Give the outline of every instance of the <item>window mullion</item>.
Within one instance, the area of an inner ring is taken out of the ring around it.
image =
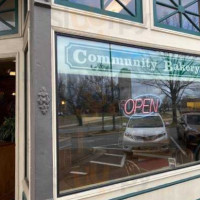
[[[180,28],[183,28],[183,18],[182,13],[179,13],[180,26]]]

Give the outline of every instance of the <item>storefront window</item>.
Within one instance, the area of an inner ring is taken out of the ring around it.
[[[56,3],[63,5],[74,7],[87,10],[94,12],[98,12],[99,13],[127,19],[133,20],[138,22],[142,22],[142,1],[140,0],[93,0],[55,0]]]
[[[18,1],[16,0],[0,0],[0,35],[12,34],[17,33],[18,25]]]
[[[200,2],[196,0],[154,0],[154,7],[155,21],[155,25],[161,27],[179,31],[193,34],[200,35]]]
[[[200,57],[167,52],[128,47],[61,36],[57,36],[57,139],[58,154],[58,187],[60,195],[92,187],[132,178],[142,174],[159,170],[174,169],[184,166],[189,163],[194,164],[200,157],[197,150],[200,143]]]

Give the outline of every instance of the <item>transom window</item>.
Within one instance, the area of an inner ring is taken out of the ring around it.
[[[17,33],[18,27],[18,1],[16,0],[0,0],[0,35],[12,34]]]
[[[154,0],[154,5],[155,21],[155,25],[161,27],[170,29],[198,35],[200,35],[200,0]]]
[[[103,14],[121,18],[133,20],[138,22],[142,22],[142,4],[141,0],[55,0],[56,3],[68,6],[86,10]]]

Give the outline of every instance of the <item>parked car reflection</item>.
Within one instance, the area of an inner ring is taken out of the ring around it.
[[[177,131],[178,139],[183,140],[187,146],[198,146],[196,145],[200,144],[200,113],[185,113],[187,114],[183,114],[178,121],[177,127]]]
[[[161,147],[168,147],[169,143],[169,140],[165,125],[163,120],[159,113],[153,113],[149,115],[140,114],[134,115],[130,118],[128,122],[124,133],[123,136],[122,142],[124,150],[130,151],[134,149],[157,149]]]

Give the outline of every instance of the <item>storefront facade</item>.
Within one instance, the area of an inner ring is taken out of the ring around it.
[[[1,13],[14,12],[14,24],[4,16],[3,21],[8,30],[2,24],[0,34],[0,59],[15,58],[16,68],[15,128],[15,199],[34,199],[38,200],[57,199],[61,200],[94,199],[152,199],[156,200],[179,199],[198,200],[200,196],[198,184],[200,180],[200,168],[199,164],[200,152],[199,143],[200,111],[200,22],[200,1],[188,0],[142,0],[106,0],[92,1],[60,0],[50,1],[44,0],[24,1],[15,1],[15,7],[6,7]],[[0,8],[6,2],[1,1]]]

